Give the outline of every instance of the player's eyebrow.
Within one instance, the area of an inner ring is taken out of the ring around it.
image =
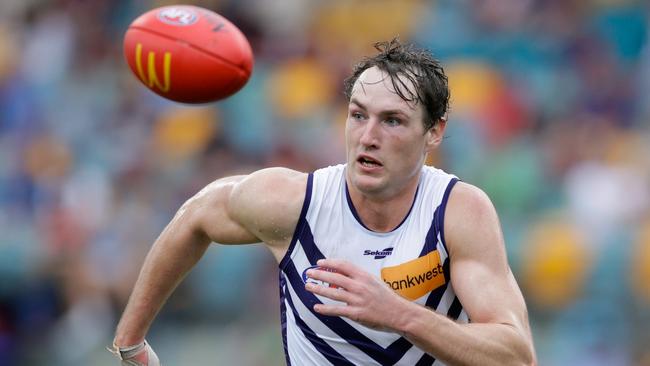
[[[407,118],[411,115],[405,111],[401,109],[391,109],[389,110],[385,110],[381,111],[380,115],[388,116],[399,115]],[[352,96],[349,103],[355,105],[364,111],[367,110],[367,107],[357,99],[353,97]]]
[[[352,97],[349,102],[350,104],[354,104],[358,107],[364,110],[366,110],[367,109],[365,105],[356,99],[357,98]]]

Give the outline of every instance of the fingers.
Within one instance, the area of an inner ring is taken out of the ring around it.
[[[310,269],[306,274],[310,279],[319,280],[330,284],[336,287],[340,287],[346,289],[351,289],[353,281],[345,275],[337,272],[332,272],[330,268],[316,268],[314,269]]]
[[[320,259],[317,263],[318,266],[326,268],[332,269],[339,273],[352,278],[356,277],[362,273],[357,267],[350,263],[344,260],[338,259]]]
[[[307,290],[313,293],[330,299],[348,304],[353,300],[351,294],[345,290],[341,288],[336,288],[328,287],[312,283],[308,283],[305,287]]]
[[[320,314],[328,316],[336,316],[345,317],[356,321],[357,319],[354,312],[355,312],[354,308],[348,306],[342,305],[315,304],[313,310]]]
[[[319,260],[318,265],[323,269],[312,269],[306,272],[309,278],[327,283],[330,286],[325,286],[310,282],[305,285],[305,288],[312,293],[337,301],[347,304],[353,303],[355,299],[354,290],[357,286],[354,280],[347,276],[350,273],[354,273],[355,267],[344,261],[338,260]],[[342,315],[346,310],[340,306],[334,305],[328,305],[323,307],[320,305],[314,307],[314,310],[321,309],[325,315]],[[338,271],[347,271],[342,274]]]
[[[326,270],[312,269],[307,272],[307,276],[311,279],[327,283],[330,286],[309,282],[305,286],[305,288],[312,293],[338,301],[348,303],[352,300],[351,295],[346,289],[350,289],[353,285],[352,280],[344,275]]]

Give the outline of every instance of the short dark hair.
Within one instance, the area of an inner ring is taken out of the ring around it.
[[[377,67],[388,74],[397,94],[405,101],[422,103],[425,110],[424,130],[432,128],[448,112],[450,95],[448,84],[448,79],[439,61],[428,51],[411,44],[403,44],[396,38],[390,41],[377,42],[373,46],[380,52],[373,56],[365,58],[354,67],[352,75],[344,81],[344,90],[346,97],[350,99],[353,87],[359,76],[367,69]],[[399,77],[404,76],[417,88],[414,92],[410,90],[404,80]]]

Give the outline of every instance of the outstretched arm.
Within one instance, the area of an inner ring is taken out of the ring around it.
[[[235,176],[217,180],[207,186],[184,204],[154,243],[144,262],[126,308],[118,325],[114,342],[118,346],[132,345],[142,342],[155,316],[172,292],[193,266],[197,263],[213,240],[218,240],[224,243],[247,243],[260,242],[257,238],[229,217],[229,197],[236,184],[243,180],[245,176]],[[207,228],[210,222],[220,228],[209,237]]]
[[[134,288],[116,331],[114,346],[129,346],[141,343],[156,315],[175,288],[203,255],[211,242],[226,244],[241,244],[265,242],[277,258],[282,258],[298,219],[306,184],[306,174],[279,168],[272,168],[259,171],[247,176],[237,176],[220,179],[208,185],[183,205],[155,242],[145,260]]]
[[[468,324],[459,324],[425,307],[409,301],[395,293],[379,279],[345,261],[327,259],[318,262],[319,266],[333,269],[334,272],[311,270],[307,276],[339,286],[338,290],[309,283],[305,286],[309,291],[345,303],[345,305],[315,305],[315,311],[325,315],[344,316],[372,328],[401,334],[426,352],[449,365],[528,365],[536,363],[524,300],[507,263],[503,240],[496,212],[486,195],[476,188],[459,182],[452,191],[445,216],[445,236],[450,253],[452,286],[472,322]]]

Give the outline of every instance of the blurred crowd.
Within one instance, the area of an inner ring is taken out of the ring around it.
[[[268,166],[286,166],[305,172],[344,161],[343,130],[347,105],[341,83],[359,57],[372,52],[372,42],[398,37],[430,49],[442,61],[450,80],[452,99],[446,140],[428,163],[444,169],[487,191],[501,216],[510,263],[527,300],[540,365],[650,365],[650,4],[643,0],[364,0],[354,1],[252,0],[177,1],[203,6],[226,16],[248,36],[255,54],[254,73],[245,88],[226,101],[193,107],[164,100],[142,86],[127,67],[122,51],[122,38],[130,22],[143,12],[171,1],[49,0],[9,0],[0,2],[0,365],[117,365],[106,350],[144,256],[158,234],[182,203],[211,180]],[[283,365],[275,262],[260,245],[232,247],[215,244],[168,302],[148,337],[166,364]]]

